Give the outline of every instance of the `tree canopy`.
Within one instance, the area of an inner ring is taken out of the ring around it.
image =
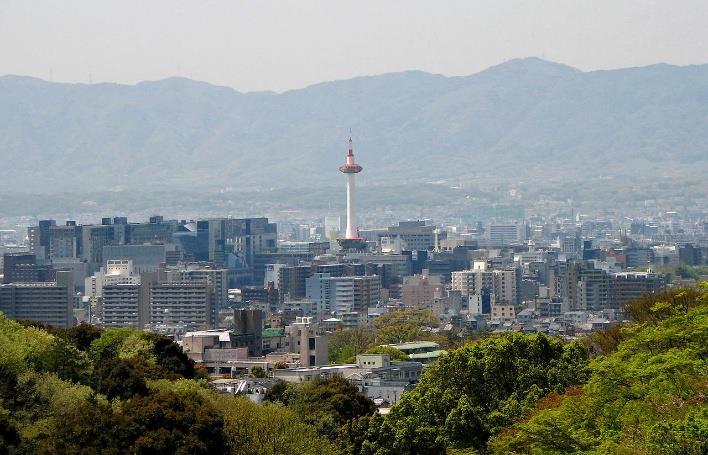
[[[217,394],[204,380],[196,379],[194,366],[179,346],[166,337],[131,329],[98,329],[88,326],[63,329],[25,321],[17,323],[0,314],[0,454],[52,453],[57,454],[212,454],[216,453],[249,454],[264,453],[336,454],[335,446],[292,410],[279,405],[258,406],[243,398]]]
[[[708,287],[704,285],[698,289],[682,289],[645,297],[630,303],[629,310],[640,323],[621,329],[621,340],[615,350],[599,356],[590,363],[591,376],[585,385],[570,393],[555,395],[541,401],[532,414],[497,437],[491,444],[494,453],[594,454],[615,453],[650,454],[708,454],[708,410],[705,393],[708,382]]]

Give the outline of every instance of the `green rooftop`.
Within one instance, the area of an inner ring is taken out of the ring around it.
[[[277,337],[284,336],[285,331],[284,328],[264,328],[262,332],[262,336],[263,338],[270,337]]]
[[[396,344],[392,344],[386,345],[397,349],[406,353],[413,352],[420,352],[436,350],[439,348],[439,344],[435,342],[429,341],[420,341],[416,342],[409,342]]]

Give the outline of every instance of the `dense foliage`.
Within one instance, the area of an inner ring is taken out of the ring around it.
[[[98,329],[84,325],[65,330],[30,322],[15,323],[0,314],[0,454],[26,454],[43,453],[66,454],[214,454],[218,453],[261,454],[299,453],[304,454],[335,454],[334,444],[321,437],[293,411],[278,405],[257,406],[246,399],[217,394],[199,374],[179,346],[162,336],[129,329]]]
[[[424,373],[418,386],[411,392],[405,395],[385,418],[378,415],[366,422],[360,422],[359,431],[365,430],[365,437],[353,437],[351,442],[355,447],[351,450],[365,454],[445,453],[447,447],[483,449],[489,438],[533,406],[540,397],[551,392],[561,392],[568,386],[584,380],[586,373],[586,351],[578,342],[565,345],[561,340],[543,335],[526,335],[519,333],[511,333],[467,345],[442,356],[437,363]]]
[[[335,377],[325,380],[318,380],[296,384],[277,383],[266,396],[266,400],[282,403],[294,411],[305,422],[317,429],[318,433],[334,441],[339,438],[340,429],[344,426],[359,418],[372,415],[375,411],[374,403],[363,395],[352,383],[340,377]]]
[[[489,337],[451,351],[426,371],[416,389],[404,395],[387,416],[378,415],[353,421],[343,433],[349,453],[373,455],[465,453],[534,454],[698,454],[708,453],[708,409],[705,402],[708,389],[708,286],[673,290],[646,296],[631,302],[626,309],[634,324],[613,328],[570,343],[540,334],[528,335],[513,333]]]
[[[708,453],[708,408],[705,401],[708,388],[708,287],[703,286],[703,290],[684,289],[646,297],[631,303],[627,309],[639,323],[621,329],[616,351],[596,358],[590,364],[592,374],[588,382],[580,389],[548,397],[542,401],[532,415],[495,439],[491,446],[498,454],[565,454],[569,453],[600,454],[608,453],[697,455]]]

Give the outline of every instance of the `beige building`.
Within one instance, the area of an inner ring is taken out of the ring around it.
[[[515,309],[515,305],[492,305],[491,309],[492,309],[491,319],[494,320],[508,321],[512,321],[516,319]]]
[[[295,322],[286,328],[285,350],[295,353],[299,353],[300,359],[300,365],[303,367],[309,367],[328,364],[328,337],[321,331],[319,326],[312,317],[297,317]]]
[[[468,296],[481,294],[484,288],[495,296],[495,301],[501,304],[510,304],[514,305],[518,304],[517,279],[517,269],[490,270],[480,265],[475,260],[475,267],[480,267],[472,270],[460,271],[452,273],[452,290],[459,290],[462,294]]]
[[[404,305],[416,308],[424,308],[428,309],[432,308],[436,301],[436,298],[440,298],[444,293],[444,286],[440,281],[440,277],[436,275],[431,277],[426,275],[416,275],[406,278],[401,290],[402,297],[402,301]]]

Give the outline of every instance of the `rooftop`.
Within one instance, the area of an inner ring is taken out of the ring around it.
[[[285,330],[282,328],[266,328],[262,330],[262,337],[275,337],[284,336]]]
[[[395,344],[390,344],[385,346],[393,347],[401,351],[423,349],[435,349],[439,347],[438,343],[430,341],[419,341],[415,342],[410,342]]]

